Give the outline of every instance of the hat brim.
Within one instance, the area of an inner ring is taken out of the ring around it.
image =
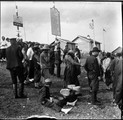
[[[100,52],[100,50],[92,50],[92,52]]]

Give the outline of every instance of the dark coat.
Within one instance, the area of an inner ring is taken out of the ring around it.
[[[96,75],[97,77],[100,76],[100,67],[98,63],[97,58],[92,55],[90,56],[86,59],[86,61],[84,67],[87,72],[91,75],[92,73],[92,75]]]
[[[69,67],[67,66],[65,67],[64,76],[64,80],[66,85],[64,86],[71,84],[76,84],[74,85],[79,86],[79,81],[77,76],[79,75],[80,71],[78,71],[77,66],[78,65],[73,65],[72,63]]]
[[[97,58],[92,55],[90,56],[86,59],[86,61],[84,67],[87,72],[88,77],[90,81],[90,85],[92,88],[93,93],[94,91],[98,91],[99,86],[99,82],[98,78],[100,75],[100,66],[99,66]]]
[[[121,60],[117,59],[114,59],[111,64],[111,67],[110,68],[113,73],[114,76],[112,77],[114,77],[113,82],[114,86],[113,84],[114,88],[115,95],[114,93],[115,102],[119,105],[120,104],[122,104],[122,91],[123,93],[122,84],[122,66],[123,60],[119,59]]]
[[[55,52],[55,64],[61,64],[61,51],[59,50]]]
[[[16,43],[12,45],[6,49],[6,53],[7,65],[7,69],[11,69],[17,67],[23,67],[22,61],[23,59],[23,55],[21,51],[21,49]]]

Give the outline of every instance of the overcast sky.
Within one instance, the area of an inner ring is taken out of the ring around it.
[[[120,46],[122,46],[122,26],[121,7],[121,3],[119,2],[55,2],[55,7],[59,10],[60,14],[61,28],[61,36],[60,38],[66,39],[71,41],[79,35],[84,36],[90,35],[90,36],[93,40],[93,32],[89,27],[89,23],[91,23],[91,20],[94,19],[95,25],[95,40],[101,42],[102,44],[102,50],[103,48],[103,40],[105,40],[106,46],[105,44],[106,51],[111,51]],[[40,43],[50,43],[55,40],[55,36],[51,34],[51,27],[50,10],[53,6],[53,2],[32,2],[34,1],[28,2],[15,2],[11,1],[13,2],[1,2],[1,36],[10,37],[16,37],[17,33],[17,27],[13,25],[13,14],[14,16],[16,11],[15,9],[15,5],[17,5],[19,10],[19,16],[23,17],[23,21],[24,27],[20,28],[21,34],[23,39],[27,41],[37,41]],[[103,28],[107,31],[105,32],[104,33],[104,38],[103,35]],[[24,31],[25,28],[25,33]]]

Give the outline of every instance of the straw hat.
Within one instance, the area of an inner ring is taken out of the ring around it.
[[[100,50],[96,47],[94,47],[92,51],[93,52],[100,52]]]
[[[72,89],[73,89],[74,86],[75,88],[75,85],[73,84],[71,84],[67,86],[67,88]]]
[[[62,89],[60,90],[60,94],[62,94],[64,96],[69,96],[70,92],[70,90],[68,89]]]
[[[49,45],[44,45],[42,49],[43,50],[49,50]]]
[[[80,86],[76,86],[72,88],[74,89],[73,90],[77,92],[79,92],[81,87]]]
[[[45,84],[47,84],[47,85],[52,83],[51,79],[48,78],[44,80]]]

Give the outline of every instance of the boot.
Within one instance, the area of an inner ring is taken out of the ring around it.
[[[91,95],[92,104],[95,105],[96,102],[95,97],[95,93],[93,91]]]
[[[26,94],[25,96],[24,93],[24,83],[20,83],[19,87],[20,85],[19,90],[19,97],[22,98],[27,98]]]
[[[101,103],[102,102],[98,101],[97,96],[97,91],[95,91],[94,94],[95,103],[96,105],[100,105]]]
[[[13,91],[15,96],[15,100],[17,98],[19,98],[19,97],[17,93],[17,84],[13,84]]]

